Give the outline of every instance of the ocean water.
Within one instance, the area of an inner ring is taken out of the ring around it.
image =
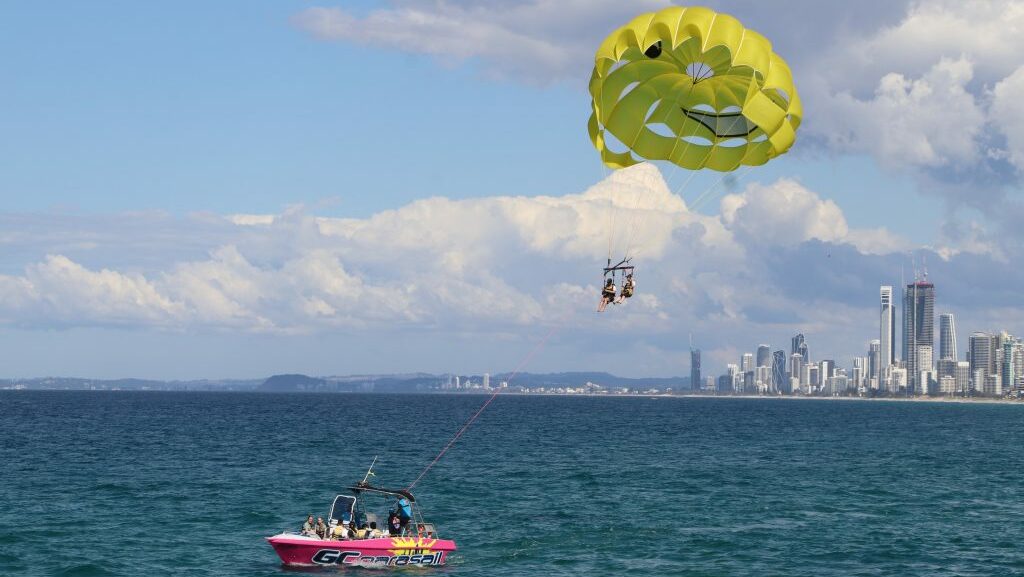
[[[414,570],[449,576],[671,575],[714,576],[1024,576],[1024,405],[671,398],[586,398],[499,396],[461,440],[415,489],[425,514],[461,548],[444,568]],[[377,483],[406,486],[485,399],[480,396],[428,396],[118,392],[10,392],[0,392],[0,575],[106,576],[162,575],[273,576],[297,574],[283,567],[263,537],[298,526],[308,513],[325,514],[334,495],[347,484],[359,480],[373,456],[378,454]],[[371,569],[330,569],[316,572],[381,573]]]

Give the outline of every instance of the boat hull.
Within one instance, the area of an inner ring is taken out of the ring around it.
[[[440,566],[445,564],[449,553],[456,550],[455,541],[438,539],[413,537],[391,537],[351,540],[332,540],[285,533],[266,538],[285,565],[310,566],[360,566],[391,567],[414,566]]]

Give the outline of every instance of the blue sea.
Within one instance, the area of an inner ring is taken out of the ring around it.
[[[1001,576],[1024,575],[1024,405],[689,398],[597,398],[500,396],[414,490],[427,518],[460,547],[446,568],[414,570],[445,576]],[[177,575],[276,576],[297,574],[283,567],[263,537],[298,527],[308,513],[325,514],[334,495],[361,477],[374,456],[378,456],[375,483],[405,487],[484,400],[482,396],[0,391],[0,575],[93,576]],[[333,569],[316,571],[381,575],[374,569]]]

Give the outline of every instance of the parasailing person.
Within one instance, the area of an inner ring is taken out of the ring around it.
[[[588,122],[588,134],[606,167],[617,170],[645,162],[662,161],[691,172],[687,183],[698,170],[709,169],[725,175],[742,167],[760,166],[787,152],[793,146],[802,118],[802,105],[788,64],[774,52],[771,42],[733,17],[707,8],[673,6],[638,16],[610,34],[598,47],[589,84],[592,113]],[[632,275],[633,242],[648,214],[658,212],[656,201],[639,210],[642,188],[633,200],[611,201],[607,278],[623,275],[623,292],[610,302],[624,303],[635,291]],[[624,222],[625,247],[614,246],[616,211],[632,206],[635,215]],[[624,258],[613,267],[611,255],[621,250]],[[603,289],[601,312],[606,306]]]

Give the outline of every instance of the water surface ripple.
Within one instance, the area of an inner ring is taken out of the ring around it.
[[[683,575],[688,576],[1024,576],[1024,486],[1024,407],[1005,405],[678,398],[580,398],[507,396],[498,398],[416,489],[425,511],[461,549],[448,567],[428,572],[453,576]],[[379,483],[405,486],[485,399],[477,396],[2,391],[0,403],[0,575],[119,576],[152,575],[289,575],[262,537],[298,525],[307,513],[324,514],[333,496],[344,484],[358,479],[373,456],[379,454]]]

